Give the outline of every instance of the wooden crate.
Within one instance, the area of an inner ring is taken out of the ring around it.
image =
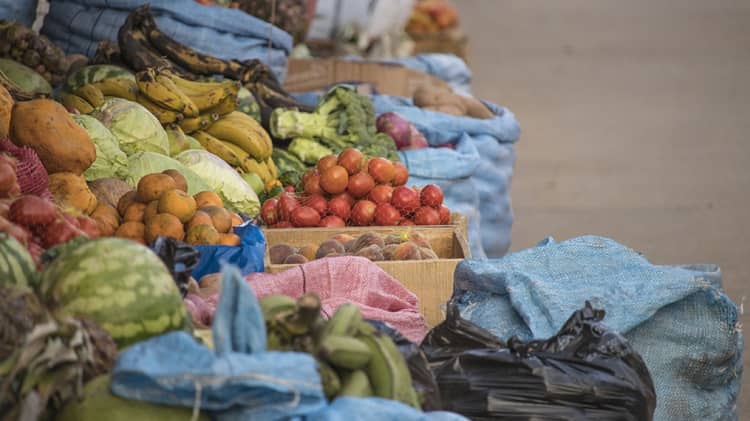
[[[383,236],[406,231],[410,228],[417,230],[427,238],[439,259],[435,260],[407,261],[392,261],[374,262],[381,268],[403,284],[408,289],[418,296],[420,310],[431,327],[439,323],[445,318],[441,307],[451,296],[453,289],[453,277],[456,265],[471,254],[467,241],[465,219],[457,219],[454,225],[409,227],[366,227],[322,228],[264,229],[267,246],[265,257],[265,272],[277,273],[294,267],[298,265],[271,264],[268,250],[271,246],[282,243],[297,247],[312,243],[317,244],[335,235],[343,233],[356,236],[366,232],[374,232]]]

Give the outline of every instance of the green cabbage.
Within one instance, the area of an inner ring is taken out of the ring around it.
[[[128,173],[128,160],[126,155],[119,147],[117,139],[114,136],[105,126],[96,119],[88,115],[80,115],[70,114],[76,123],[87,131],[95,146],[96,158],[92,165],[83,174],[86,179],[90,181],[96,179],[114,177],[124,179]]]
[[[154,152],[165,155],[169,155],[170,149],[170,144],[166,133],[156,117],[138,103],[119,98],[107,98],[104,104],[92,114],[96,118],[108,128],[117,139],[121,150],[129,156],[139,152]]]
[[[138,182],[143,176],[154,173],[159,173],[169,169],[174,169],[180,172],[186,178],[188,185],[188,194],[193,195],[202,191],[214,191],[206,182],[203,178],[174,159],[163,155],[151,152],[139,152],[129,157],[129,172],[125,180],[127,183],[135,188]]]
[[[254,217],[259,213],[260,205],[258,197],[254,190],[248,184],[235,170],[220,158],[204,150],[186,150],[174,158],[201,176],[222,199],[227,208]]]

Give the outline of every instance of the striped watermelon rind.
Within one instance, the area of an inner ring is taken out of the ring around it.
[[[12,237],[4,233],[0,232],[0,285],[32,286],[36,284],[38,274],[32,257],[24,246]]]
[[[106,79],[115,78],[127,78],[135,81],[135,77],[133,73],[124,68],[113,65],[102,64],[100,65],[91,65],[83,67],[72,74],[67,78],[63,87],[63,91],[68,92],[73,92],[85,84],[91,83]]]
[[[169,272],[160,259],[148,248],[132,241],[116,238],[103,238],[86,242],[77,247],[64,251],[47,266],[42,274],[43,294],[48,301],[75,316],[85,316],[95,321],[112,336],[118,346],[122,348],[142,340],[174,330],[184,330],[190,325],[179,291]]]

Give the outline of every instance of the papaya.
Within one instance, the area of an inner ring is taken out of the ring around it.
[[[19,102],[13,108],[10,128],[11,140],[19,146],[28,146],[35,150],[48,173],[67,172],[80,175],[91,166],[96,157],[95,147],[87,131],[78,125],[63,106],[55,101],[46,99],[35,99],[35,100]]]
[[[67,172],[49,174],[49,188],[55,203],[64,208],[71,207],[87,215],[93,213],[97,206],[98,202],[96,197],[89,188],[85,180],[82,176]]]

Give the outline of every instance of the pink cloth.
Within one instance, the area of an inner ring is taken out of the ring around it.
[[[259,298],[274,294],[283,294],[296,298],[307,292],[315,292],[320,296],[324,313],[330,316],[338,306],[349,301],[359,305],[364,318],[386,322],[411,341],[419,344],[428,332],[428,325],[418,309],[418,298],[398,281],[369,260],[361,257],[346,256],[320,259],[307,263],[278,274],[262,273],[249,274],[246,278]]]

